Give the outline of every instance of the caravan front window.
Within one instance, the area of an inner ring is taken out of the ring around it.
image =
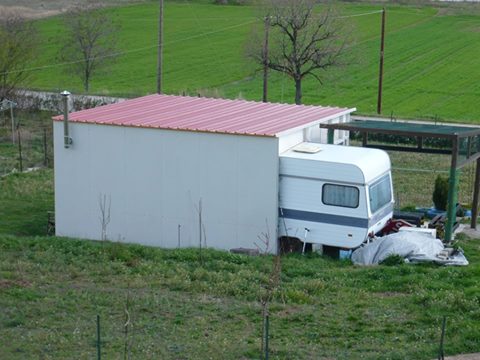
[[[392,197],[391,187],[390,174],[387,174],[381,178],[377,181],[371,185],[370,184],[369,191],[370,209],[372,214],[390,202]]]

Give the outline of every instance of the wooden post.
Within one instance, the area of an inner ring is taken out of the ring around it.
[[[20,128],[18,125],[17,130],[18,147],[19,153],[19,164],[20,172],[23,172],[23,163],[22,148],[21,137]]]
[[[382,108],[382,98],[383,78],[384,56],[384,51],[385,29],[385,23],[386,11],[384,7],[382,13],[381,37],[380,59],[379,70],[378,96],[377,101],[377,114],[381,114]]]
[[[48,167],[48,154],[47,137],[47,129],[45,128],[43,128],[43,141],[44,159],[44,166],[47,167]]]
[[[13,102],[10,102],[10,114],[11,118],[12,134],[12,143],[15,144],[15,124],[13,112]]]
[[[438,359],[440,360],[444,360],[444,342],[446,323],[446,316],[443,317],[441,334],[439,352]]]
[[[97,339],[96,343],[97,351],[97,360],[101,360],[101,346],[100,329],[100,317],[97,313]]]
[[[268,42],[269,34],[270,20],[269,16],[265,16],[265,30],[264,37],[263,56],[264,60],[263,77],[263,96],[262,100],[263,102],[267,102],[268,85],[268,62],[269,64],[268,55]]]
[[[265,360],[268,360],[269,358],[269,315],[267,314],[265,318],[265,356]]]
[[[367,146],[368,142],[368,132],[363,132],[362,135],[362,146],[365,147]]]
[[[160,94],[162,93],[162,81],[163,53],[163,10],[164,4],[163,0],[159,0],[159,18],[158,41],[158,51],[157,74],[157,93]]]
[[[471,226],[472,229],[476,229],[477,225],[478,210],[478,206],[480,187],[480,158],[478,158],[476,164],[476,170],[474,186],[473,199],[472,205]]]

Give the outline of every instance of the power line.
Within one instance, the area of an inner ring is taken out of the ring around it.
[[[252,20],[241,24],[233,25],[216,30],[204,33],[197,34],[180,39],[167,42],[164,42],[164,45],[169,45],[213,34],[225,31],[226,30],[239,27],[250,24],[257,20]],[[74,64],[83,62],[86,60],[75,60],[77,61],[72,61],[47,65],[42,66],[9,71],[0,73],[0,75],[4,75],[14,73],[42,70],[52,68]],[[159,47],[157,45],[148,46],[119,52],[108,55],[101,56],[90,59],[99,59],[115,57],[120,56],[127,54],[143,51]]]
[[[217,59],[221,60],[220,61],[220,65],[225,73],[226,67],[225,69],[225,64],[221,56],[220,56],[212,45],[212,43],[207,33],[202,33],[206,35],[206,38],[209,44],[210,50],[213,50],[216,54]],[[186,3],[190,10],[193,14],[199,28],[201,26],[197,15],[193,8],[192,9],[191,3],[187,0],[186,1]],[[253,23],[255,20],[250,21]],[[200,34],[202,34],[201,30],[200,29]]]
[[[365,13],[349,15],[342,16],[336,17],[340,19],[344,18],[348,18],[364,16],[375,14],[381,13],[384,11],[382,10],[377,10],[379,11],[374,11]]]
[[[203,32],[190,36],[181,39],[164,42],[164,45],[170,45],[178,43],[203,37],[207,37],[211,35],[231,29],[245,26],[258,21],[258,19],[254,19],[249,21],[234,25],[224,27],[220,29],[207,32]],[[84,62],[86,60],[75,60],[66,62],[34,67],[15,70],[0,73],[0,75],[4,75],[23,72],[39,71],[64,66],[76,64]],[[101,59],[117,57],[133,53],[135,53],[158,48],[158,44],[129,50],[121,51],[115,53],[90,59]],[[343,16],[338,16],[339,19],[371,15],[380,13],[383,11],[381,10],[369,12]],[[193,11],[193,13],[198,25],[200,20],[227,20],[224,18],[205,18],[199,19]],[[221,60],[221,67],[225,69],[225,63]],[[191,4],[187,1],[186,5],[191,8]],[[212,46],[210,39],[209,38],[210,46]],[[282,90],[282,98],[283,96],[283,88]]]

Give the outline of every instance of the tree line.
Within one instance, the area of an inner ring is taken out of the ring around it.
[[[120,27],[117,20],[99,4],[92,1],[72,7],[62,15],[64,29],[56,40],[62,44],[56,58],[60,63],[64,63],[63,69],[68,73],[73,74],[81,79],[85,92],[89,93],[91,77],[103,70],[114,60],[118,42],[118,32]],[[27,85],[33,73],[30,68],[35,68],[35,61],[39,51],[38,43],[39,39],[37,26],[35,22],[24,17],[19,11],[2,8],[0,12],[0,60],[0,102],[6,99],[14,98],[19,87]]]

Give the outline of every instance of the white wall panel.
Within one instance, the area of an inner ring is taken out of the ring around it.
[[[111,201],[111,220],[107,230],[108,240],[129,242],[166,247],[176,247],[178,242],[178,225],[181,226],[180,237],[181,247],[198,246],[199,233],[197,204],[202,198],[203,220],[208,246],[223,249],[238,247],[253,248],[259,234],[266,231],[265,220],[269,222],[272,239],[276,238],[278,199],[278,138],[241,136],[75,123],[70,124],[73,146],[69,149],[63,148],[63,126],[61,122],[54,122],[55,152],[56,230],[58,235],[94,239],[101,239],[100,213],[98,199],[100,195],[106,195]]]

